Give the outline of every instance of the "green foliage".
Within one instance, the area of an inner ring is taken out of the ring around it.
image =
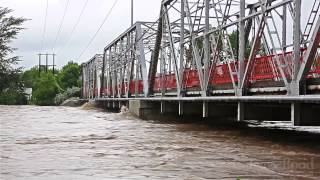
[[[77,87],[72,87],[74,88],[69,88],[65,91],[66,92],[60,93],[55,97],[55,104],[58,105],[62,103],[66,100],[72,97],[78,97],[80,96],[80,92],[81,88]]]
[[[13,57],[8,57],[10,53],[11,53],[16,49],[8,45],[15,39],[18,33],[23,29],[21,26],[26,19],[22,18],[16,18],[8,15],[13,11],[7,8],[0,7],[0,104],[24,104],[25,100],[23,96],[23,85],[21,82],[21,75],[22,67],[16,67],[19,61],[17,56]]]
[[[0,104],[9,105],[23,105],[27,104],[27,99],[24,93],[16,90],[8,89],[7,91],[0,93]]]
[[[33,92],[32,101],[37,105],[47,106],[50,105],[54,105],[54,99],[57,93],[58,95],[59,91],[59,87],[57,85],[57,83],[54,76],[50,73],[45,73],[47,74],[42,74],[41,76],[36,83],[34,87]]]
[[[238,60],[238,50],[239,46],[238,33],[237,31],[234,31],[230,34],[229,35],[230,43],[236,60],[237,58]],[[246,59],[249,58],[251,49],[251,47],[248,41],[246,44],[245,53],[245,57]]]
[[[238,33],[237,31],[233,31],[229,36],[230,41],[233,51],[236,60],[237,58],[238,60],[238,47],[239,43],[238,37]],[[245,40],[248,41],[248,42],[246,42],[245,54],[245,58],[248,59],[250,55],[251,51],[251,44],[250,46],[249,40]],[[267,55],[266,51],[265,51],[263,43],[262,43],[256,53],[258,55],[263,56]]]
[[[80,88],[69,88],[79,86],[80,82],[79,80],[80,74],[80,66],[76,63],[70,62],[66,65],[65,65],[61,71],[56,71],[56,76],[53,75],[52,70],[48,70],[47,74],[42,69],[39,77],[39,71],[38,67],[34,67],[29,70],[25,71],[22,76],[22,80],[25,86],[33,89],[33,95],[32,102],[37,105],[54,105],[59,104],[65,100],[69,97],[75,96],[79,96]],[[65,91],[64,93],[64,89],[68,89]]]
[[[22,80],[24,84],[24,86],[30,88],[34,88],[39,78],[39,71],[37,67],[34,67],[29,70],[25,71],[22,76]]]
[[[65,89],[75,87],[79,87],[81,83],[80,82],[80,78],[79,80],[81,68],[80,67],[78,64],[71,61],[66,65],[64,66],[58,75],[58,82],[62,89]]]

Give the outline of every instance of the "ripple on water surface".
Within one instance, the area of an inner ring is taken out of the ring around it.
[[[187,124],[166,124],[155,121],[143,121],[125,114],[113,114],[96,110],[83,110],[79,108],[56,107],[18,106],[0,106],[0,179],[234,179],[238,178],[245,179],[279,179],[306,178],[317,179],[320,175],[320,155],[319,151],[282,143],[244,133],[240,130],[234,129],[213,129],[203,125]]]

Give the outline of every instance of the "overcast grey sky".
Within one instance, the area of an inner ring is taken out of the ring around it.
[[[60,35],[57,40],[55,47],[53,47],[66,4],[67,0],[49,0],[47,23],[47,29],[45,34],[45,38],[43,46],[43,50],[41,50],[41,43],[46,5],[46,0],[0,0],[0,7],[8,7],[14,10],[12,15],[31,19],[23,24],[26,29],[21,32],[16,40],[11,45],[19,49],[13,53],[21,57],[21,65],[27,68],[37,65],[38,61],[37,55],[39,52],[46,53],[52,53],[54,48],[57,55],[57,62],[58,66],[64,65],[68,60],[74,60],[80,63],[89,60],[95,53],[102,53],[103,49],[106,45],[130,26],[130,0],[119,0],[115,6],[109,18],[91,45],[83,55],[80,60],[77,59],[102,22],[115,0],[89,0],[80,22],[72,36],[70,42],[63,48],[67,42],[68,38],[77,19],[86,0],[69,0],[69,4],[62,27]],[[134,0],[134,21],[155,21],[158,17],[161,0]]]
[[[85,53],[78,59],[81,54],[111,8],[115,0],[89,0],[80,22],[71,37],[72,28],[76,23],[82,8],[87,0],[70,0],[63,24],[55,46],[53,48],[66,4],[68,0],[48,0],[48,10],[46,32],[42,49],[41,44],[44,24],[46,4],[47,0],[0,0],[0,6],[7,7],[14,10],[12,15],[20,17],[24,17],[31,20],[24,23],[25,30],[21,32],[16,40],[11,45],[19,49],[13,53],[21,57],[21,65],[27,68],[33,67],[38,64],[38,53],[51,53],[54,51],[57,55],[57,63],[60,68],[63,65],[69,60],[73,60],[80,63],[84,62],[88,60],[97,53],[102,53],[104,47],[130,26],[130,0],[118,0],[109,18]],[[134,0],[134,21],[157,21],[160,8],[161,0]],[[302,28],[306,23],[308,15],[303,12],[309,12],[313,2],[308,0],[304,0],[302,4]],[[255,2],[258,0],[246,0],[247,3]],[[288,20],[288,27],[292,26]],[[288,31],[292,30],[292,28],[287,28]],[[286,34],[292,34],[291,31]],[[288,41],[293,38],[289,37]],[[72,38],[67,42],[70,37]]]

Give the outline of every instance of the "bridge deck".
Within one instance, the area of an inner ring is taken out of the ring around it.
[[[304,95],[296,96],[276,95],[270,95],[266,96],[224,96],[202,97],[152,97],[144,98],[146,97],[126,98],[97,98],[94,100],[101,101],[125,101],[134,100],[153,101],[187,101],[191,102],[194,101],[215,102],[279,102],[288,103],[292,102],[311,103],[320,103],[320,95]]]

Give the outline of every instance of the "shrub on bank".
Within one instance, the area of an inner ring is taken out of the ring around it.
[[[79,97],[80,95],[80,88],[78,87],[71,87],[73,88],[68,88],[65,92],[57,94],[55,98],[55,100],[54,100],[56,105],[60,105],[62,103],[66,100],[72,97]]]
[[[7,105],[26,105],[28,101],[24,93],[14,90],[10,89],[6,91],[0,93],[0,104]]]

